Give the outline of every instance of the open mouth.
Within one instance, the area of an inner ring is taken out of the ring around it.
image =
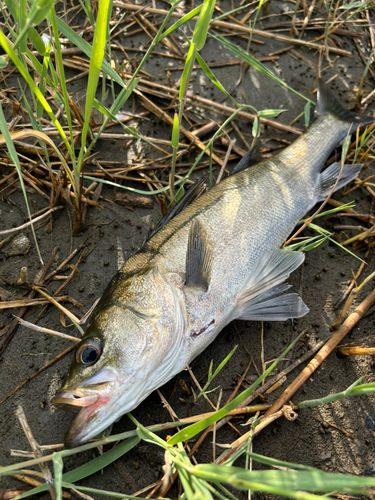
[[[63,389],[58,392],[58,395],[52,398],[51,403],[59,409],[74,412],[79,412],[83,409],[91,408],[92,410],[90,414],[98,407],[107,403],[111,397],[114,387],[114,382],[106,382],[88,386],[75,388]]]
[[[62,410],[67,411],[78,413],[82,408],[85,408],[95,404],[100,396],[99,392],[92,394],[88,394],[84,395],[79,389],[73,389],[69,390],[63,390],[58,393],[51,401],[53,405]]]
[[[95,383],[94,377],[84,383],[79,385],[61,389],[54,398],[50,402],[59,409],[78,413],[69,428],[65,437],[65,446],[71,448],[79,445],[96,435],[109,425],[101,423],[101,420],[106,421],[102,418],[98,419],[99,414],[98,411],[109,403],[118,387],[118,382],[113,373],[105,382]],[[108,412],[104,412],[104,416]]]

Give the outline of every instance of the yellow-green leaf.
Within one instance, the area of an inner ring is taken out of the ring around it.
[[[204,47],[207,35],[208,29],[209,24],[211,20],[213,11],[215,4],[215,0],[204,0],[200,14],[195,27],[193,35],[192,42],[197,48],[197,50],[201,50]]]

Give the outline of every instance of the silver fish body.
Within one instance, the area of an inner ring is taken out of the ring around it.
[[[73,447],[95,436],[123,414],[133,409],[153,391],[178,373],[213,341],[224,326],[234,319],[254,319],[281,320],[305,315],[309,310],[296,294],[285,293],[289,287],[284,283],[290,273],[303,262],[303,254],[279,249],[296,224],[315,203],[325,198],[333,188],[341,168],[340,164],[333,164],[322,173],[322,169],[333,148],[360,123],[367,123],[371,121],[344,110],[321,84],[318,94],[317,118],[308,131],[273,159],[263,161],[226,179],[192,203],[155,234],[123,267],[108,286],[93,315],[93,319],[77,349],[67,381],[53,402],[57,405],[83,408],[67,431],[65,446]],[[340,188],[358,175],[362,165],[345,165],[336,187]]]

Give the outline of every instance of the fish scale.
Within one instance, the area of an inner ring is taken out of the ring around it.
[[[280,246],[306,212],[317,202],[324,199],[334,188],[339,189],[356,177],[362,166],[333,164],[321,171],[333,148],[360,124],[374,122],[372,117],[361,117],[343,109],[320,81],[318,87],[317,118],[308,131],[275,157],[247,168],[248,156],[238,165],[236,174],[227,178],[178,213],[162,227],[125,264],[107,287],[93,314],[84,336],[77,349],[65,384],[53,401],[56,406],[82,408],[66,433],[65,446],[74,447],[92,438],[125,413],[133,409],[153,391],[178,373],[210,344],[224,327],[233,319],[274,321],[300,317],[309,311],[297,293],[286,293],[290,287],[285,282],[289,276],[304,260],[304,253],[279,250]]]

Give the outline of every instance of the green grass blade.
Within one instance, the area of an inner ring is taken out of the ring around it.
[[[5,56],[0,56],[0,70],[1,70],[5,69],[8,65],[8,58]]]
[[[352,201],[338,207],[331,209],[328,210],[320,213],[315,216],[314,219],[335,213],[337,213],[343,211],[347,209],[350,209],[355,207],[355,203],[356,202]],[[311,218],[307,218],[299,221],[298,224],[303,224],[307,222]]]
[[[80,480],[104,468],[125,454],[137,445],[140,441],[139,437],[134,437],[126,440],[87,463],[67,473],[63,474],[63,481],[70,482],[72,483]]]
[[[157,42],[159,42],[181,26],[183,25],[195,16],[198,15],[201,10],[202,6],[202,4],[201,4],[180,19],[169,28],[161,35],[157,38]]]
[[[282,113],[286,111],[285,109],[267,109],[265,110],[261,110],[257,113],[260,118],[273,118],[278,116]]]
[[[40,74],[39,89],[40,92],[43,96],[45,93],[45,87],[46,89],[45,81],[47,74],[50,56],[50,43],[47,48],[46,46],[46,51],[45,55],[43,59],[42,70]],[[37,115],[37,119],[40,119],[42,117],[44,109],[42,104],[38,99],[37,103],[37,107],[36,111]]]
[[[213,20],[217,21],[228,16],[232,14],[240,11],[251,6],[253,4],[251,3],[247,4],[246,4],[232,10],[225,12],[219,16],[215,17],[215,19]]]
[[[174,115],[173,123],[172,134],[171,143],[172,147],[177,148],[179,147],[179,137],[180,131],[178,115],[176,112]]]
[[[107,108],[95,98],[94,103],[95,108],[110,119],[114,121],[118,121],[116,115],[128,99],[140,80],[140,78],[136,78],[126,86],[128,87],[122,89],[120,93],[115,100],[110,109]],[[96,137],[100,136],[100,131],[99,131]]]
[[[73,488],[79,491],[96,494],[101,495],[112,498],[118,498],[124,500],[147,500],[146,498],[130,496],[122,493],[118,493],[110,491],[94,488],[74,485],[67,482],[63,482],[62,484],[64,488]],[[158,497],[158,500],[171,500],[168,498]]]
[[[325,473],[317,469],[297,471],[296,470],[286,471],[281,470],[249,471],[241,468],[230,466],[221,466],[213,464],[200,464],[191,468],[190,472],[199,477],[209,481],[216,480],[230,484],[240,489],[248,489],[271,492],[283,495],[282,490],[294,491],[303,494],[303,492],[297,490],[305,490],[323,493],[333,491],[337,491],[349,493],[364,493],[362,488],[375,486],[375,477],[362,477],[353,475]],[[311,498],[316,496],[302,496],[299,498]]]
[[[95,22],[94,17],[92,12],[91,3],[89,0],[85,0],[85,5],[87,13],[87,16],[92,24],[93,26]]]
[[[61,49],[56,12],[52,8],[49,18],[52,28],[53,35],[54,39],[55,51],[55,59],[58,70],[59,79],[59,83],[61,87],[63,101],[64,103],[66,118],[69,129],[70,142],[74,151],[74,140],[73,135],[72,120],[70,110],[69,99],[70,101],[69,95],[66,84],[65,71]],[[73,168],[75,168],[75,157],[72,158],[73,164]]]
[[[14,2],[14,0],[4,0],[4,3],[14,19],[18,19],[19,14],[18,11],[18,6],[17,2]]]
[[[29,58],[34,70],[40,75],[42,71],[42,65],[34,54],[27,48],[25,55]],[[47,80],[50,86],[52,84],[51,80]],[[46,49],[44,45],[43,53],[44,55]]]
[[[4,137],[9,153],[11,159],[17,171],[27,210],[28,216],[30,221],[32,220],[31,215],[29,204],[23,179],[21,167],[18,156],[11,137],[8,128],[1,103],[0,104],[0,130]],[[31,224],[31,228],[39,259],[43,265],[43,261],[37,241],[35,232],[33,224]]]
[[[56,500],[62,500],[62,481],[63,461],[60,453],[58,453],[58,452],[53,454],[53,458],[54,478],[54,485],[56,493]]]
[[[36,28],[30,28],[28,32],[28,37],[33,45],[40,54],[43,55],[45,50],[45,46],[42,40],[39,35],[35,29]]]
[[[33,91],[37,98],[42,104],[44,109],[59,132],[61,137],[63,140],[71,155],[72,156],[71,148],[64,131],[61,126],[59,122],[56,118],[50,106],[45,98],[41,93],[34,81],[27,70],[18,57],[7,39],[0,29],[0,43],[25,80],[32,91]]]
[[[197,61],[206,75],[211,81],[211,82],[221,90],[236,106],[240,106],[239,105],[235,99],[226,90],[213,73],[198,52],[196,54]]]
[[[25,23],[14,45],[14,51],[18,46],[22,46],[30,28],[38,25],[43,22],[52,8],[56,0],[34,0]]]
[[[193,164],[189,171],[182,180],[183,183],[185,183],[192,173],[197,165],[198,165],[201,159],[208,149],[212,150],[212,146],[216,138],[225,128],[238,113],[240,111],[245,108],[242,106],[234,111],[224,122],[215,133],[205,147],[199,154]],[[211,167],[210,178],[210,182],[214,183],[213,182],[212,175],[212,165]],[[210,161],[212,161],[211,156],[210,157]]]
[[[55,0],[34,0],[31,7],[29,14],[28,23],[30,26],[34,25],[38,25],[43,22],[52,8],[55,3]]]
[[[116,460],[129,451],[141,441],[138,436],[129,439],[114,447],[93,460],[73,470],[62,475],[62,482],[73,483],[82,479],[104,468],[108,465]],[[48,484],[43,484],[20,495],[13,500],[23,499],[42,492],[48,490]],[[63,456],[67,454],[63,452],[59,452]]]
[[[260,463],[267,465],[271,467],[282,467],[291,469],[302,470],[319,470],[315,468],[310,466],[308,466],[287,462],[279,460],[252,452],[249,452],[248,454],[250,458]]]
[[[151,431],[147,429],[134,418],[131,414],[132,413],[128,413],[127,415],[132,422],[136,425],[137,429],[137,433],[140,439],[153,444],[156,444],[166,449],[168,448],[168,445],[166,441],[161,438]]]
[[[232,350],[226,357],[218,366],[213,374],[212,373],[212,369],[213,361],[211,361],[209,369],[208,379],[202,390],[197,397],[198,400],[206,391],[212,381],[219,373],[226,364],[230,359],[236,350],[238,346],[236,345]]]
[[[226,357],[219,365],[215,371],[212,376],[212,379],[214,379],[219,373],[226,364],[230,359],[235,352],[238,346],[236,345],[232,350]]]
[[[187,86],[189,82],[191,73],[194,65],[197,49],[195,45],[191,43],[186,59],[182,76],[181,78],[179,94],[179,100],[182,101],[187,90]]]
[[[82,38],[63,21],[59,18],[57,18],[57,24],[58,30],[86,55],[91,59],[92,50],[92,46]],[[102,60],[102,70],[111,78],[122,87],[126,86],[125,85],[122,79],[106,60]]]
[[[98,11],[96,24],[94,32],[94,36],[92,48],[92,52],[90,60],[89,75],[86,94],[85,111],[84,123],[81,135],[81,147],[77,164],[77,174],[79,175],[82,167],[82,163],[84,156],[85,146],[94,99],[98,84],[101,69],[104,58],[104,52],[107,35],[107,27],[111,13],[112,2],[109,0],[101,0],[98,5]]]
[[[256,388],[268,375],[275,368],[282,358],[284,358],[289,351],[295,344],[299,338],[298,336],[287,348],[252,385],[235,398],[232,402],[228,404],[212,415],[198,422],[191,425],[177,433],[169,439],[168,444],[173,445],[190,438],[194,436],[208,427],[212,424],[225,417],[228,413],[234,409],[243,401],[253,393]]]
[[[319,234],[327,236],[327,239],[336,245],[344,251],[348,253],[353,257],[362,262],[366,262],[358,256],[347,248],[342,245],[331,237],[332,235],[331,233],[317,225],[311,223],[310,222],[309,227],[314,230]]]
[[[260,136],[260,121],[258,116],[256,116],[253,123],[252,130],[252,135],[255,139],[256,138]]]
[[[317,236],[312,237],[300,242],[286,246],[283,250],[290,251],[297,251],[295,250],[307,252],[314,249],[321,245],[327,238],[328,240],[328,235],[324,236],[317,235]]]
[[[215,0],[204,0],[202,5],[200,14],[195,26],[192,39],[192,43],[198,51],[203,48],[205,44],[208,31],[208,27],[211,21],[212,16],[215,4]]]
[[[371,393],[375,392],[375,383],[359,385],[362,381],[364,377],[362,377],[345,390],[339,393],[329,395],[325,397],[317,399],[304,401],[298,404],[299,408],[309,407],[323,405],[351,396],[357,396]]]
[[[24,28],[26,23],[27,13],[27,1],[25,0],[20,0],[19,3],[19,29],[21,33]],[[26,51],[27,47],[27,38],[23,37],[22,41],[21,39],[19,50],[23,53]]]
[[[219,35],[212,35],[210,36],[216,40],[235,55],[243,60],[252,67],[270,78],[275,81],[280,85],[286,88],[300,97],[314,105],[315,103],[289,86],[282,80],[264,65],[260,62],[254,57],[246,52],[246,51],[230,42],[225,38]]]

